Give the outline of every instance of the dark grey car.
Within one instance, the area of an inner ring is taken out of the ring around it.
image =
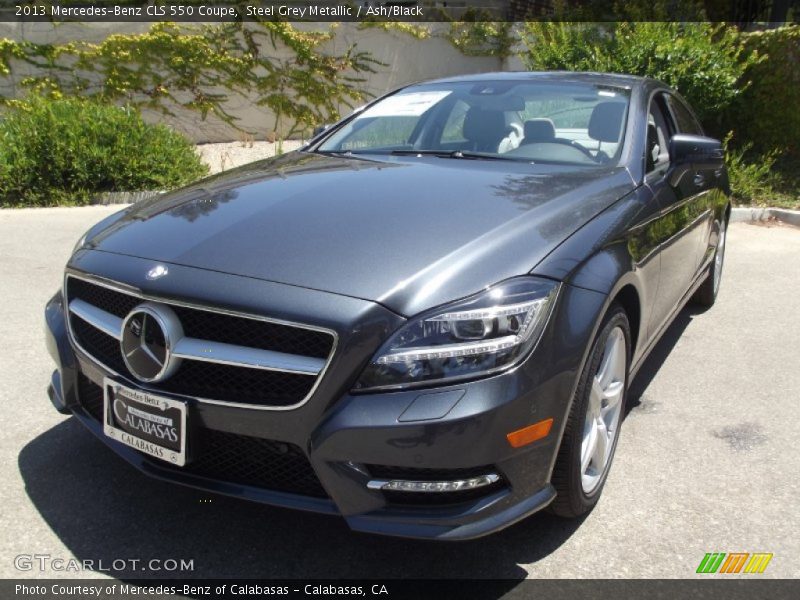
[[[558,515],[579,516],[592,508],[601,493],[616,447],[629,383],[672,318],[690,298],[711,306],[719,288],[729,207],[721,143],[706,137],[689,107],[677,94],[656,81],[626,76],[581,73],[502,73],[454,78],[409,86],[374,102],[324,132],[302,150],[241,168],[119,212],[93,227],[78,244],[66,270],[63,288],[47,305],[48,347],[57,364],[49,392],[57,409],[72,414],[128,462],[154,477],[271,504],[342,515],[354,530],[423,538],[464,539],[493,532],[549,505]]]

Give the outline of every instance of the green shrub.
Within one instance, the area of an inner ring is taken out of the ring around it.
[[[652,77],[674,87],[691,103],[701,120],[717,135],[728,132],[718,118],[741,94],[741,88],[737,84],[746,70],[760,60],[758,53],[744,53],[743,42],[734,28],[704,22],[686,23],[664,22],[626,22],[604,23],[532,22],[526,24],[521,34],[524,50],[520,56],[527,68],[534,70],[566,70],[612,72]]]
[[[734,146],[731,142],[731,133],[724,140],[728,172],[733,200],[736,205],[767,206],[795,209],[800,208],[800,195],[798,195],[798,186],[797,165],[793,165],[795,170],[793,175],[791,165],[784,165],[789,168],[779,168],[784,157],[777,149],[759,153],[750,142]]]
[[[728,112],[727,119],[735,130],[737,139],[750,141],[757,152],[768,152],[776,148],[787,153],[796,160],[800,158],[800,111],[797,106],[800,95],[800,24],[766,31],[742,34],[747,54],[763,56],[767,59],[750,64],[743,77],[748,87]]]
[[[534,70],[564,70],[614,72],[652,77],[674,87],[691,103],[710,135],[726,138],[729,173],[735,202],[743,204],[800,207],[800,113],[797,109],[797,100],[800,96],[800,25],[753,33],[740,33],[734,28],[706,22],[679,23],[654,21],[605,23],[533,22],[525,24],[521,33],[523,50],[520,56],[527,68]],[[732,129],[736,144],[731,142]]]
[[[194,180],[207,172],[187,139],[164,126],[146,124],[136,110],[79,99],[48,99],[32,96],[7,108],[0,119],[0,206],[43,206],[67,203],[86,204],[94,193],[109,191],[133,191],[171,188]]]
[[[773,151],[763,155],[754,155],[752,151],[752,144],[748,143],[738,148],[731,148],[731,136],[729,135],[725,140],[727,166],[732,194],[737,204],[767,205],[774,194],[774,188],[777,181],[773,168],[776,160],[777,153]]]

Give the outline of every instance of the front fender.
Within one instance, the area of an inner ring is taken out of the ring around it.
[[[622,292],[637,341],[633,358],[634,365],[648,340],[647,326],[651,307],[657,293],[660,271],[658,248],[660,240],[657,229],[656,210],[651,191],[645,187],[640,187],[622,198],[580,229],[539,263],[531,273],[562,280],[573,286],[599,292],[606,297],[605,303],[594,317],[594,334],[609,306]]]
[[[77,376],[76,359],[68,338],[64,301],[60,290],[48,302],[45,309],[45,341],[47,349],[57,368],[52,375],[49,390],[50,399],[58,411],[68,415],[77,404],[76,386]]]

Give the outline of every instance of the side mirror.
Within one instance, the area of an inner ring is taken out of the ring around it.
[[[717,165],[722,166],[724,159],[724,152],[722,142],[716,139],[702,136],[686,134],[676,134],[671,138],[669,152],[671,160],[676,164],[682,164],[693,163],[713,166]]]
[[[324,132],[331,127],[331,124],[324,124],[318,126],[314,128],[312,134],[312,138],[316,137]]]

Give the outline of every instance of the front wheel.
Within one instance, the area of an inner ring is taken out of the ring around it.
[[[620,305],[614,304],[607,314],[593,343],[592,349],[581,377],[572,404],[552,478],[552,482],[557,492],[557,497],[551,505],[551,511],[560,516],[574,518],[583,515],[593,508],[600,496],[612,462],[619,434],[627,392],[630,351],[630,327],[626,313]]]

